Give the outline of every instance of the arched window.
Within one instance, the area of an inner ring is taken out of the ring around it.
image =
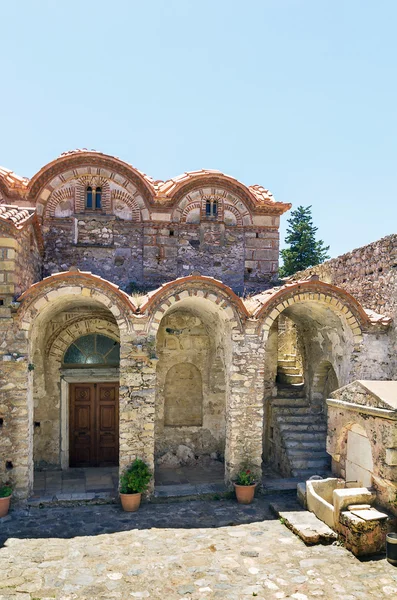
[[[88,186],[86,190],[86,202],[85,204],[87,209],[92,209],[93,207],[93,194],[92,187]]]
[[[216,218],[218,214],[218,200],[216,199],[208,199],[206,200],[206,204],[205,213],[207,218]]]
[[[101,203],[102,190],[101,187],[97,187],[95,191],[95,209],[100,209],[102,208]]]
[[[98,210],[102,209],[102,187],[96,187],[94,191],[90,185],[86,189],[86,198],[85,205],[86,209],[93,210],[93,209]]]
[[[69,365],[80,366],[118,366],[120,359],[120,344],[116,341],[106,336],[99,334],[89,334],[79,338],[71,344],[65,353],[63,363]]]

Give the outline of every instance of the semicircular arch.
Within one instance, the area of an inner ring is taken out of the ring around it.
[[[192,275],[172,281],[166,284],[150,295],[148,299],[140,308],[140,312],[148,315],[148,331],[156,333],[162,319],[165,314],[175,303],[189,299],[195,299],[212,303],[215,308],[221,312],[226,320],[229,321],[234,328],[241,329],[244,321],[249,315],[241,299],[227,286],[221,282],[209,277]]]
[[[297,304],[308,302],[317,303],[331,310],[344,320],[347,326],[351,330],[355,343],[362,343],[362,334],[370,325],[369,317],[356,299],[344,290],[335,286],[317,280],[311,281],[298,282],[284,286],[273,294],[269,293],[269,298],[254,312],[254,316],[258,319],[260,328],[267,332],[281,313]]]
[[[54,190],[70,178],[79,178],[88,174],[97,177],[111,178],[128,192],[134,193],[138,190],[145,203],[149,204],[153,202],[154,190],[148,177],[127,163],[119,159],[99,152],[89,151],[77,151],[64,154],[46,165],[29,181],[27,193],[28,199],[42,206],[41,213],[45,211],[47,202]]]
[[[113,316],[120,331],[125,331],[129,329],[130,315],[135,312],[136,308],[127,294],[114,285],[101,278],[90,273],[83,273],[77,270],[54,274],[33,285],[20,296],[18,300],[21,304],[18,311],[18,315],[21,329],[29,332],[38,315],[43,318],[46,313],[50,313],[58,306],[70,306],[71,301],[74,305],[82,305],[93,304],[106,308]]]

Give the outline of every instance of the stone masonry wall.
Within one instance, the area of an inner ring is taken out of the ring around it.
[[[67,270],[72,266],[98,275],[118,285],[127,292],[136,289],[153,289],[168,281],[190,274],[195,271],[222,281],[236,292],[253,291],[269,287],[276,276],[278,265],[278,232],[259,228],[257,232],[213,222],[197,224],[187,224],[146,222],[142,224],[120,219],[112,215],[94,214],[81,214],[77,217],[47,218],[43,228],[45,245],[44,276]]]
[[[352,376],[363,379],[397,379],[397,233],[389,236],[324,263],[295,274],[293,279],[300,279],[306,277],[311,273],[317,274],[321,280],[344,289],[351,294],[366,308],[393,318],[391,328],[387,334],[380,333],[375,335],[367,336],[361,356],[356,358],[352,366]]]

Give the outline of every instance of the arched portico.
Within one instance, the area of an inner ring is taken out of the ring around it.
[[[118,393],[120,380],[118,360],[107,361],[106,340],[109,346],[120,343],[121,357],[127,350],[126,341],[130,335],[130,316],[135,308],[130,298],[115,286],[98,277],[77,271],[70,271],[52,276],[31,287],[21,296],[18,316],[20,327],[27,339],[27,365],[29,374],[26,393],[29,424],[27,469],[29,473],[28,479],[32,483],[33,463],[39,468],[68,468],[72,461],[74,438],[72,429],[80,428],[80,455],[74,462],[74,466],[118,465],[119,459],[119,410]],[[107,440],[104,437],[104,415],[108,420]],[[94,348],[85,352],[83,343],[94,343]],[[81,443],[85,437],[92,447],[82,448]],[[113,456],[109,460],[111,435],[113,440]],[[70,354],[71,346],[76,350]],[[89,413],[90,417],[89,424],[86,417]],[[84,351],[79,355],[79,347]],[[86,403],[82,403],[83,395]]]
[[[257,322],[258,335],[262,335],[266,346],[265,393],[266,419],[264,437],[264,459],[269,461],[286,476],[305,476],[312,469],[319,474],[328,472],[330,462],[326,452],[326,399],[329,392],[349,381],[352,364],[351,357],[360,352],[363,341],[363,335],[371,326],[369,318],[358,302],[343,290],[314,279],[285,285],[250,299]]]

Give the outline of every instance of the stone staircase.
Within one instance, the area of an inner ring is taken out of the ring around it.
[[[306,479],[313,475],[328,475],[330,471],[330,457],[326,452],[326,443],[327,427],[325,414],[315,406],[311,406],[307,398],[306,398],[302,374],[296,364],[296,357],[292,355],[284,355],[283,359],[278,361],[277,377],[278,387],[278,396],[271,401],[270,429],[271,459],[285,477],[299,477]]]
[[[277,382],[281,384],[288,385],[298,385],[303,384],[303,377],[302,373],[297,365],[296,355],[292,354],[284,354],[282,359],[278,359],[277,370]]]

